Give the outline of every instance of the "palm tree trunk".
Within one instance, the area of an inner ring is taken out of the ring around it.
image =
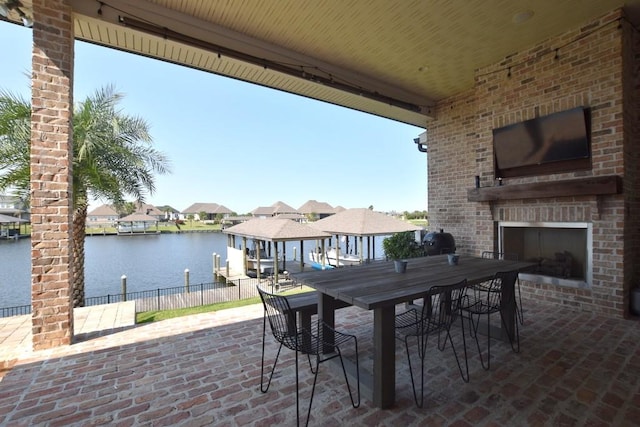
[[[72,265],[73,281],[72,291],[73,307],[83,307],[85,304],[85,281],[84,268],[85,254],[84,247],[86,230],[85,232],[87,214],[88,208],[86,204],[82,204],[75,209],[73,214],[72,245]]]

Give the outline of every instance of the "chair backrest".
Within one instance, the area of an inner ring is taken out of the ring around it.
[[[482,254],[482,258],[488,259],[509,260],[514,261],[518,261],[519,257],[518,254],[514,253],[510,253],[491,251],[483,251]]]
[[[467,280],[465,279],[460,282],[453,285],[443,286],[435,286],[430,289],[425,298],[425,306],[423,310],[423,321],[430,324],[432,329],[436,327],[448,328],[457,318],[460,312],[461,302],[464,295],[467,284]]]
[[[277,341],[284,344],[288,347],[292,345],[296,345],[297,336],[298,332],[297,328],[296,313],[290,308],[290,304],[285,296],[273,294],[263,290],[259,286],[257,288],[264,307],[264,316],[268,319],[272,333]]]
[[[518,278],[519,271],[515,270],[510,271],[498,272],[494,276],[489,285],[487,291],[487,305],[491,307],[500,307],[513,302],[514,301],[515,284]],[[503,300],[503,294],[510,296],[508,300]],[[504,293],[503,290],[507,290]]]

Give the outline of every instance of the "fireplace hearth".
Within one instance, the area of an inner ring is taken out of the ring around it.
[[[544,283],[570,287],[587,288],[591,286],[592,278],[592,238],[591,227],[590,223],[574,222],[498,222],[499,251],[516,254],[519,259],[536,262],[538,266],[529,273],[521,274],[522,279],[540,283]]]

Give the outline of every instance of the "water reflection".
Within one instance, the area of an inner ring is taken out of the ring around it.
[[[184,270],[189,269],[190,284],[209,283],[213,281],[213,253],[220,254],[223,266],[226,258],[227,235],[220,233],[185,233],[136,236],[87,236],[85,244],[85,271],[86,297],[94,297],[121,293],[121,275],[127,275],[127,292],[136,292],[184,285]],[[30,239],[21,239],[17,241],[0,241],[0,307],[7,307],[30,304],[31,292]],[[301,255],[299,241],[286,243],[286,255],[288,260],[293,258],[295,251],[298,261]],[[384,256],[381,247],[382,237],[375,237],[375,251],[376,257]],[[316,244],[312,241],[304,241],[305,260],[308,253]]]

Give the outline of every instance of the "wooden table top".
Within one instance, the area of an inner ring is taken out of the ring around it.
[[[332,297],[367,310],[398,304],[420,298],[433,286],[451,285],[466,279],[470,285],[491,279],[498,271],[523,270],[533,267],[535,264],[531,262],[490,259],[460,255],[458,265],[449,265],[447,254],[409,259],[406,273],[395,273],[393,261],[366,264],[361,266],[345,267],[329,270],[304,272],[291,275],[302,283]]]

